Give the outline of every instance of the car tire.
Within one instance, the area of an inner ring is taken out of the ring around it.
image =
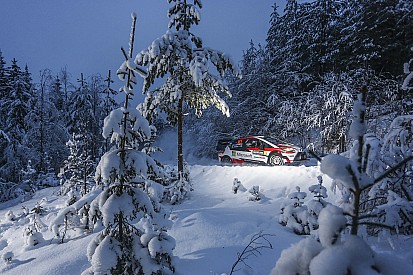
[[[277,166],[284,165],[284,161],[282,156],[279,154],[275,153],[271,153],[268,158],[268,165],[273,166]]]
[[[224,163],[232,163],[232,159],[228,156],[224,156],[221,158],[221,162]]]

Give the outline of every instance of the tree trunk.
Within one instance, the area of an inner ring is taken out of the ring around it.
[[[354,208],[351,229],[351,235],[357,235],[358,233],[360,210],[360,200],[362,188],[358,183],[358,179],[355,179],[354,182],[355,187],[354,196]],[[360,133],[360,135],[358,138],[358,143],[357,158],[356,160],[358,172],[361,174],[363,171],[362,167],[363,165],[362,160],[363,162],[363,153],[364,137],[365,131],[364,133]],[[365,105],[366,104],[367,88],[364,84],[361,91],[361,97],[360,99],[362,104]],[[360,124],[365,124],[365,111],[361,111],[358,118]]]
[[[85,196],[87,193],[87,164],[84,164],[84,184],[83,189],[84,189],[83,191]]]
[[[183,175],[183,127],[183,98],[182,96],[179,100],[178,105],[178,173],[179,179],[181,179]]]

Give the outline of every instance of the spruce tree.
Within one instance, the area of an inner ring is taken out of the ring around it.
[[[146,76],[144,69],[131,62],[136,20],[136,16],[132,14],[133,23],[132,27],[129,53],[124,52],[126,60],[118,71],[119,77],[126,82],[122,90],[125,94],[125,102],[123,107],[114,110],[105,118],[103,130],[103,137],[110,138],[116,145],[102,156],[96,171],[97,181],[103,181],[106,188],[91,204],[90,216],[101,216],[104,228],[88,246],[88,257],[92,266],[83,273],[88,274],[170,274],[174,272],[172,261],[172,250],[174,246],[174,240],[166,234],[167,224],[165,218],[166,216],[156,198],[147,193],[157,184],[148,179],[152,176],[161,176],[161,172],[153,159],[137,149],[139,145],[150,137],[151,133],[148,121],[142,116],[140,112],[130,106],[130,101],[134,94],[134,86],[136,82],[135,74]]]
[[[108,75],[104,82],[106,82],[106,86],[102,91],[102,100],[101,105],[102,113],[103,117],[107,117],[111,111],[111,110],[116,108],[118,105],[115,100],[114,97],[119,93],[111,88],[111,84],[114,82],[111,77],[111,72],[109,69]],[[110,138],[106,138],[103,145],[103,152],[107,151],[109,150],[110,142],[111,144]]]
[[[149,65],[148,76],[144,82],[145,101],[140,107],[144,115],[149,117],[152,122],[159,110],[165,112],[169,122],[178,127],[178,173],[180,178],[184,178],[183,143],[183,116],[184,108],[193,108],[197,116],[201,116],[202,110],[213,104],[225,115],[229,115],[228,107],[224,100],[219,96],[219,92],[230,95],[227,87],[221,79],[227,69],[239,73],[235,64],[226,54],[204,46],[201,38],[191,33],[191,27],[199,24],[200,18],[201,0],[171,0],[172,6],[167,13],[170,19],[168,30],[162,37],[155,40],[148,48],[137,55],[135,62],[140,65]],[[164,84],[151,92],[150,89],[156,79],[166,77]],[[220,76],[213,75],[208,68],[209,62],[216,68]]]
[[[7,135],[10,141],[5,149],[3,153],[2,161],[0,163],[0,177],[7,181],[19,182],[19,172],[26,166],[28,159],[27,152],[28,154],[26,139],[27,128],[26,117],[28,113],[32,108],[33,98],[33,85],[30,78],[27,73],[23,72],[18,64],[16,59],[13,59],[9,68],[6,68],[7,85],[5,91],[5,97],[2,98],[2,113],[6,114],[4,128],[3,130]]]

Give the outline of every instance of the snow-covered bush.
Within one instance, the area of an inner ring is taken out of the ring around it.
[[[327,193],[327,189],[322,185],[323,181],[322,176],[318,176],[317,178],[319,182],[318,184],[309,187],[309,191],[314,195],[314,199],[307,202],[307,206],[308,212],[309,214],[307,219],[310,231],[311,232],[318,229],[319,225],[318,224],[318,218],[320,213],[322,209],[326,207],[329,204],[324,199],[328,197]]]
[[[44,215],[46,212],[46,211],[42,205],[43,200],[39,202],[38,201],[35,205],[30,211],[32,213],[40,215]]]
[[[301,191],[300,187],[296,187],[297,192],[293,192],[288,195],[289,200],[288,203],[284,204],[281,209],[281,213],[279,217],[279,223],[293,230],[297,234],[310,234],[318,235],[314,232],[318,229],[318,218],[321,211],[328,203],[323,199],[327,197],[327,189],[322,184],[322,176],[317,176],[319,183],[309,187],[309,191],[314,195],[314,199],[309,201],[304,206],[304,200],[307,196],[307,194]]]
[[[43,230],[47,227],[41,220],[38,214],[32,214],[28,216],[30,221],[28,225],[23,228],[23,233],[25,240],[25,244],[28,248],[32,248],[44,241],[43,234],[40,232]]]
[[[296,188],[297,191],[289,194],[288,197],[289,201],[284,205],[283,205],[281,209],[281,213],[279,217],[279,223],[286,227],[290,228],[297,234],[310,234],[310,229],[308,223],[308,211],[307,207],[303,204],[303,200],[308,196],[304,191],[303,193],[298,185]]]
[[[193,185],[189,177],[189,172],[187,163],[185,161],[184,166],[184,170],[181,176],[179,176],[177,171],[173,169],[167,173],[167,178],[169,179],[169,183],[165,186],[164,193],[162,201],[171,203],[172,204],[176,204],[180,202],[189,197],[191,191],[193,191]]]
[[[79,219],[77,219],[76,210],[72,207],[66,207],[59,212],[57,216],[50,224],[50,229],[54,234],[55,237],[60,238],[61,242],[62,243],[63,243],[66,236],[68,230],[78,227]]]
[[[92,220],[90,213],[91,213],[91,203],[102,191],[97,189],[90,192],[85,195],[78,200],[74,203],[60,210],[54,219],[50,222],[49,229],[54,233],[55,237],[60,238],[62,244],[66,236],[69,231],[75,232],[79,235],[92,232],[96,223],[96,219]]]
[[[250,193],[249,200],[252,201],[260,201],[262,197],[262,194],[260,192],[260,187],[258,186],[253,186],[247,191]]]
[[[243,186],[241,182],[238,178],[234,178],[232,189],[232,190],[235,195],[239,191],[245,192],[246,190],[244,186]]]
[[[309,269],[310,264],[313,258],[320,253],[321,250],[323,249],[321,244],[316,240],[312,237],[308,237],[304,239],[286,249],[281,252],[281,255],[272,271],[271,271],[270,275],[303,275],[310,274]]]
[[[5,215],[5,219],[9,221],[13,221],[17,218],[16,217],[12,210],[9,210]]]
[[[69,189],[71,190],[66,193],[66,195],[67,199],[65,203],[66,203],[66,206],[69,206],[73,204],[78,200],[80,196],[79,192],[74,189]]]
[[[2,258],[4,262],[8,264],[12,262],[14,256],[13,252],[9,251],[7,253],[6,251],[3,255],[2,253]]]

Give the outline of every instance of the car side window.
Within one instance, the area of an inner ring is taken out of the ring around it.
[[[256,139],[248,139],[246,142],[246,147],[249,148],[259,148],[258,140]]]
[[[260,140],[257,140],[257,146],[260,150],[264,150],[264,142]]]
[[[262,142],[264,143],[263,146],[265,148],[273,148],[273,146],[272,146],[266,142]]]

